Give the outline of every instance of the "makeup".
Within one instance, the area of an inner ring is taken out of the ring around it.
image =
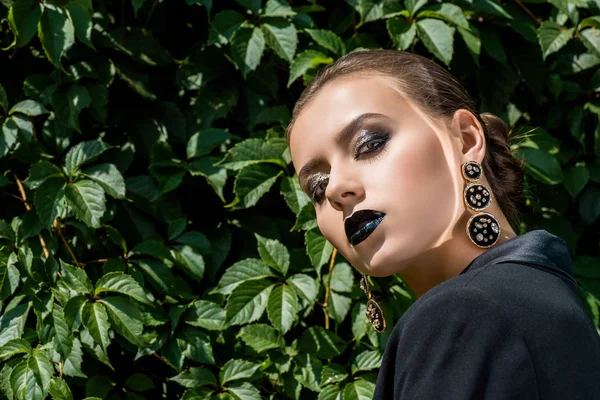
[[[374,210],[359,210],[354,213],[344,221],[345,232],[349,242],[350,242],[354,247],[369,237],[372,232],[379,226],[386,214],[382,212]]]

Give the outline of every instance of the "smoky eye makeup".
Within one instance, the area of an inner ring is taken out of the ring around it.
[[[377,153],[383,149],[389,140],[390,135],[386,129],[378,128],[368,128],[360,131],[357,135],[352,146],[352,153],[354,160],[359,160],[361,156],[373,153]]]
[[[307,193],[313,202],[318,203],[321,199],[325,191],[325,187],[323,187],[327,182],[328,178],[328,174],[322,173],[314,173],[309,180],[307,186]]]

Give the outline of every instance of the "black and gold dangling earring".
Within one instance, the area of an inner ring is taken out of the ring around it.
[[[467,207],[472,210],[477,211],[481,211],[489,207],[492,201],[492,197],[488,188],[484,185],[477,182],[482,177],[482,168],[480,164],[474,161],[468,161],[462,167],[462,173],[467,182],[464,192],[464,200]],[[467,234],[471,241],[477,246],[481,248],[488,248],[494,245],[500,237],[500,226],[497,220],[492,214],[485,212],[478,212],[469,219],[466,228]]]
[[[369,321],[377,333],[381,333],[385,330],[386,326],[386,322],[384,314],[382,309],[378,303],[373,299],[373,296],[370,290],[369,284],[366,276],[363,274],[359,284],[360,288],[364,291],[368,298],[366,316]]]

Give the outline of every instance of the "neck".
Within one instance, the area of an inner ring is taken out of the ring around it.
[[[465,229],[466,224],[470,215],[465,215],[458,220],[448,238],[438,245],[419,255],[416,259],[412,261],[410,267],[403,270],[401,276],[417,297],[419,297],[435,286],[459,274],[478,256],[488,250],[476,246],[467,236]],[[503,231],[494,247],[517,236],[501,213],[498,219]]]

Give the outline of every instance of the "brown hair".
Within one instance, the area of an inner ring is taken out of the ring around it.
[[[518,228],[519,218],[518,205],[523,189],[523,174],[520,162],[513,157],[510,149],[508,128],[500,118],[490,113],[479,114],[474,101],[458,80],[441,66],[421,56],[407,52],[394,50],[367,50],[353,52],[344,56],[320,71],[305,89],[294,106],[291,120],[285,133],[288,138],[297,117],[304,108],[324,85],[336,79],[351,75],[379,75],[391,77],[396,83],[401,93],[416,104],[430,116],[437,117],[451,118],[458,109],[467,109],[477,118],[483,127],[486,141],[486,155],[483,161],[484,172],[493,193],[503,213],[513,228]]]

